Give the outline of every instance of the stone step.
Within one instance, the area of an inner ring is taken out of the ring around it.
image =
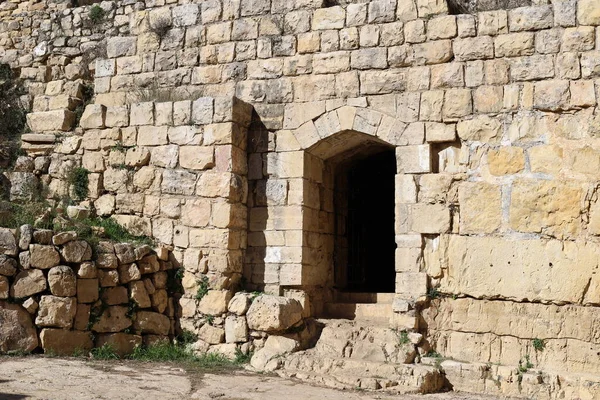
[[[384,325],[388,324],[393,312],[391,303],[326,303],[324,309],[324,316],[327,318],[332,318],[356,320],[369,321]]]
[[[339,292],[335,295],[337,304],[338,303],[392,303],[394,299],[395,295],[394,293],[383,293],[361,292]]]
[[[300,352],[287,357],[282,369],[277,372],[283,376],[296,378],[340,389],[366,389],[375,390],[382,389],[399,393],[434,393],[443,389],[445,382],[443,375],[437,367],[432,366],[408,364],[398,364],[349,359],[345,358],[328,358],[305,352]]]

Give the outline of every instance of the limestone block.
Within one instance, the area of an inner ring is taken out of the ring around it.
[[[57,355],[58,356],[71,356],[78,352],[87,352],[93,348],[93,342],[90,332],[74,331],[59,329],[46,329],[41,330],[40,337],[41,345],[45,352]]]
[[[167,168],[173,168],[177,166],[179,154],[179,146],[175,145],[168,145],[164,146],[160,146],[151,148],[151,152],[150,163],[155,166]]]
[[[107,56],[110,58],[115,58],[125,56],[132,56],[136,54],[137,44],[137,38],[133,36],[129,37],[113,37],[108,39],[107,46]]]
[[[464,80],[464,69],[462,64],[458,63],[447,63],[449,64],[436,65],[431,67],[431,89],[440,88],[459,87],[463,87],[465,83]]]
[[[291,327],[302,320],[302,306],[297,300],[278,296],[266,295],[261,295],[255,299],[248,311],[246,316],[249,328],[256,330],[268,332],[284,331]]]
[[[179,170],[164,170],[162,176],[161,189],[163,193],[172,194],[190,195],[194,193],[197,178],[196,174],[190,172]]]
[[[143,103],[135,103],[130,106],[130,118],[129,116],[130,125],[134,126],[145,125],[154,125],[154,103],[150,102],[145,102]]]
[[[434,122],[426,122],[425,125],[425,137],[428,143],[434,143],[453,142],[456,138],[456,124],[446,124]]]
[[[582,25],[600,25],[600,2],[597,0],[581,0],[577,2],[577,21]]]
[[[200,339],[207,343],[215,345],[219,344],[223,342],[225,337],[225,333],[223,328],[215,327],[207,323],[199,329],[198,334],[199,339]]]
[[[85,109],[81,117],[80,122],[80,126],[85,129],[96,129],[105,127],[106,113],[106,107],[102,105],[98,104],[89,104]]]
[[[530,56],[513,58],[510,61],[510,73],[512,81],[524,81],[551,78],[554,76],[554,60],[552,55],[534,55]]]
[[[502,136],[502,124],[498,119],[492,118],[485,115],[481,115],[469,120],[462,120],[457,123],[457,133],[460,139],[470,141],[478,141],[486,143],[499,141]]]
[[[99,286],[98,279],[77,279],[77,301],[80,303],[93,303],[97,301],[99,297]]]
[[[271,335],[267,339],[263,348],[254,353],[250,363],[252,367],[258,370],[274,370],[279,366],[277,359],[283,355],[291,353],[298,350],[300,347],[300,343],[296,340],[280,336]]]
[[[207,294],[200,300],[198,307],[198,311],[204,314],[211,315],[219,315],[227,312],[227,306],[232,296],[231,291],[221,290],[209,290]]]
[[[0,299],[8,299],[9,297],[10,285],[7,277],[5,276],[0,276]]]
[[[476,60],[489,59],[494,57],[494,43],[492,37],[486,36],[473,38],[457,39],[453,41],[453,51],[456,61],[465,61]]]
[[[312,30],[319,30],[340,29],[344,27],[345,18],[346,14],[344,9],[339,6],[333,6],[335,7],[321,8],[314,11],[312,22]]]
[[[96,59],[95,64],[95,72],[94,77],[97,78],[110,77],[115,75],[116,69],[115,59]]]
[[[132,300],[141,308],[147,308],[151,306],[151,301],[147,290],[144,282],[140,281],[134,281],[129,284],[131,301]]]
[[[0,228],[0,254],[12,256],[16,256],[18,254],[18,250],[17,241],[15,235],[11,229],[5,228]]]
[[[537,146],[530,148],[528,152],[529,156],[530,166],[532,172],[551,173],[557,173],[562,168],[563,150],[561,147],[554,145],[543,145],[541,146]]]
[[[160,313],[164,313],[167,307],[168,300],[168,296],[166,290],[162,289],[157,289],[151,296],[150,294],[151,299],[151,303],[154,310]]]
[[[3,322],[0,326],[0,351],[4,353],[11,352],[32,352],[38,345],[38,340],[36,328],[32,321],[31,315],[21,305],[0,301],[0,317]]]
[[[48,275],[48,282],[51,293],[56,296],[67,297],[71,297],[75,296],[77,291],[76,284],[77,277],[71,268],[67,266],[58,266],[50,269]]]
[[[418,145],[416,146],[412,146],[396,147],[396,155],[398,168],[398,172],[407,173],[427,173],[431,172],[431,162],[430,145]]]
[[[502,201],[501,186],[490,184],[483,182],[465,182],[460,184],[459,189],[460,221],[460,234],[467,234],[492,233],[500,229],[502,218]]]
[[[475,297],[489,297],[511,299],[516,301],[543,302],[566,302],[579,303],[590,281],[591,272],[595,268],[597,245],[590,242],[535,239],[522,239],[518,241],[508,238],[480,237],[451,235],[443,238],[446,242],[439,245],[445,252],[441,259],[442,265],[446,265],[452,278],[445,277],[441,281],[440,291],[447,293],[462,293]],[[514,279],[515,270],[520,275],[531,279]],[[579,262],[573,263],[575,257]]]
[[[0,255],[0,275],[7,276],[13,276],[16,274],[17,270],[17,261],[12,258],[9,257],[4,255]]]
[[[202,125],[209,124],[213,122],[214,105],[214,99],[207,97],[199,98],[192,103],[192,113],[191,117],[193,122],[196,124]]]
[[[442,16],[430,19],[427,23],[427,36],[429,40],[450,39],[456,37],[457,33],[457,25],[456,16],[452,15]]]
[[[109,334],[100,334],[97,336],[95,346],[100,347],[107,345],[120,357],[124,357],[132,353],[136,347],[141,346],[142,342],[142,336],[123,333],[111,333]]]
[[[91,260],[92,254],[92,248],[86,241],[82,240],[77,240],[75,241],[71,241],[64,245],[61,251],[62,256],[66,262],[71,263],[79,263]]]
[[[510,208],[510,222],[511,228],[517,231],[535,233],[541,233],[560,238],[575,236],[581,230],[580,215],[584,193],[583,187],[575,183],[556,181],[522,180],[515,181],[512,188]]]
[[[480,86],[473,93],[473,97],[474,107],[477,112],[484,113],[497,113],[501,111],[504,105],[504,90],[503,86]]]
[[[396,274],[396,284],[395,289],[397,294],[406,299],[413,300],[422,299],[427,293],[427,274],[423,272],[402,272]]]
[[[410,231],[427,234],[444,233],[450,229],[450,211],[446,205],[442,204],[415,204],[410,206]]]
[[[30,255],[30,262],[32,267],[42,269],[48,269],[58,265],[60,261],[60,255],[53,246],[34,244],[29,245]]]
[[[170,322],[168,317],[164,315],[155,312],[145,311],[138,311],[136,315],[133,326],[135,330],[140,332],[145,333],[160,335],[168,335],[170,327]]]
[[[114,305],[127,304],[129,299],[128,295],[127,288],[123,286],[115,286],[117,287],[112,287],[104,289],[102,293],[102,300],[105,304],[110,306]]]
[[[563,80],[548,80],[541,82],[536,82],[534,88],[534,108],[549,111],[558,111],[568,109],[570,105],[570,100],[569,81]]]
[[[397,248],[395,252],[395,272],[418,272],[421,270],[422,260],[422,252],[421,248]]]
[[[228,305],[228,311],[237,315],[241,316],[245,315],[251,303],[251,299],[252,295],[248,293],[238,292],[233,296]]]
[[[32,132],[57,131],[67,131],[72,128],[75,118],[74,113],[68,110],[54,110],[54,111],[27,113],[27,123]]]
[[[108,127],[125,127],[129,125],[129,108],[126,106],[115,106],[106,108],[105,125]]]
[[[413,45],[413,60],[415,65],[428,65],[445,63],[451,60],[454,54],[453,52],[452,43],[450,40],[440,40],[419,44]]]
[[[488,159],[488,166],[491,174],[497,176],[507,175],[522,172],[525,167],[525,157],[523,149],[519,147],[509,146],[507,147],[502,147],[496,150],[490,150],[487,155]]]
[[[554,23],[554,19],[551,5],[535,5],[537,6],[515,8],[508,11],[508,18],[510,31],[525,31],[552,28]]]
[[[104,311],[97,322],[92,326],[92,330],[99,333],[118,332],[128,328],[132,325],[131,319],[127,316],[128,308],[124,306],[109,306]]]
[[[39,305],[39,310],[35,322],[38,327],[56,327],[66,329],[71,328],[77,310],[77,303],[75,298],[71,297],[59,297],[47,295],[46,296],[42,296]]]
[[[113,287],[118,285],[119,279],[118,272],[115,270],[102,270],[102,269],[98,271],[98,276],[100,284],[100,287]]]
[[[436,203],[444,203],[452,201],[450,189],[453,179],[451,174],[437,173],[435,174],[425,174],[420,176],[419,183],[418,201],[421,203],[427,203],[431,204]]]
[[[14,282],[10,289],[10,296],[14,298],[24,298],[44,291],[47,287],[47,283],[42,271],[37,269],[31,269],[22,271],[16,275]]]
[[[387,67],[387,54],[385,48],[379,48],[375,47],[373,48],[366,48],[358,50],[352,51],[351,55],[350,64],[353,69],[360,69],[364,70],[369,69],[383,69]]]
[[[419,18],[427,18],[435,15],[442,14],[448,14],[448,9],[447,2],[439,0],[417,0],[417,9]]]
[[[494,40],[495,53],[496,57],[511,57],[532,55],[534,52],[534,34],[530,32],[523,32],[521,33],[515,33],[497,36]]]
[[[179,148],[179,162],[181,167],[190,169],[201,170],[210,168],[214,166],[214,152],[212,147],[206,146],[183,146]]]

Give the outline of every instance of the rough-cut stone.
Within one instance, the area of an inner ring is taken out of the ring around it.
[[[207,323],[199,329],[198,333],[198,337],[202,340],[209,344],[215,345],[223,342],[225,337],[225,333],[223,328],[215,327]]]
[[[122,331],[128,328],[132,325],[131,319],[127,316],[128,312],[128,308],[123,306],[108,306],[102,313],[98,321],[92,326],[92,330],[96,332],[117,332]]]
[[[142,336],[123,333],[112,333],[110,334],[99,334],[96,340],[95,347],[101,347],[108,344],[115,353],[121,357],[123,357],[132,353],[136,347],[141,346],[142,342]]]
[[[140,332],[145,333],[160,335],[168,335],[170,327],[170,322],[168,317],[164,315],[155,312],[143,311],[138,311],[136,315],[133,326],[135,330]]]
[[[54,327],[66,329],[70,329],[72,327],[74,318],[77,310],[77,303],[75,298],[71,297],[60,297],[45,295],[47,296],[42,296],[39,305],[39,310],[35,322],[37,326],[44,327]]]
[[[77,279],[73,270],[67,266],[58,266],[50,269],[48,273],[48,281],[50,290],[53,295],[63,297],[72,297],[76,295],[77,291],[76,283]]]
[[[13,276],[16,274],[17,270],[17,261],[14,259],[10,257],[4,255],[0,255],[0,275],[7,276]]]
[[[0,352],[4,353],[11,352],[30,352],[38,346],[37,330],[33,323],[31,315],[21,306],[17,304],[11,304],[0,300],[0,321],[3,321],[0,325]]]
[[[254,300],[246,315],[249,328],[260,331],[271,332],[283,331],[293,326],[302,320],[302,306],[297,300],[278,296],[266,295],[261,295]]]
[[[4,228],[0,228],[0,253],[5,255],[14,256],[18,255],[18,248],[16,238],[14,234],[10,229]]]
[[[247,341],[248,337],[248,326],[245,317],[229,316],[225,320],[225,341],[228,343],[243,343]]]
[[[488,153],[488,164],[491,175],[499,176],[513,174],[521,172],[525,167],[525,156],[522,148],[510,146],[512,147],[502,147],[497,150],[490,150]]]
[[[460,185],[459,190],[460,218],[460,234],[492,233],[501,227],[502,217],[501,186],[490,184],[483,182],[465,182]]]
[[[291,353],[299,349],[300,345],[299,342],[293,339],[280,336],[269,336],[266,341],[264,347],[256,352],[253,356],[250,363],[252,367],[258,370],[274,370],[279,366],[277,363],[269,368],[269,362],[283,355]]]
[[[93,348],[93,343],[91,334],[88,332],[63,330],[61,329],[43,329],[40,334],[41,345],[45,353],[53,354],[59,356],[71,356],[77,353],[87,352]]]
[[[42,271],[35,269],[21,271],[21,272],[16,275],[14,282],[10,289],[10,296],[14,298],[24,298],[42,292],[47,289],[47,281]]]
[[[58,265],[60,261],[60,255],[54,246],[46,245],[33,244],[29,246],[30,254],[30,263],[33,268],[45,269],[49,269]]]
[[[198,309],[201,313],[211,315],[219,315],[227,312],[227,305],[231,298],[231,294],[230,291],[213,290],[209,290],[207,294],[201,298]]]
[[[249,293],[239,292],[233,296],[228,305],[228,311],[235,314],[240,316],[245,315],[247,311],[251,304],[253,295]]]
[[[89,261],[92,256],[92,250],[90,245],[86,241],[82,240],[78,240],[76,241],[70,241],[64,245],[61,251],[62,255],[66,262],[73,263],[80,263],[84,261]]]

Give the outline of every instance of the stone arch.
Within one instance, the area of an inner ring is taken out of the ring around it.
[[[312,314],[319,315],[331,289],[331,255],[315,244],[323,239],[319,232],[328,217],[320,202],[327,189],[314,184],[323,181],[323,173],[326,169],[325,161],[365,147],[390,149],[397,165],[394,180],[394,237],[397,247],[395,251],[394,274],[405,273],[412,283],[406,284],[396,275],[395,291],[400,296],[413,298],[420,295],[406,294],[406,290],[415,291],[411,285],[425,277],[425,284],[419,292],[426,293],[426,275],[420,273],[423,240],[421,234],[413,234],[406,226],[406,216],[412,203],[416,203],[416,184],[412,174],[431,173],[430,146],[425,143],[425,124],[418,122],[408,123],[373,109],[351,106],[343,106],[332,110],[313,113],[305,110],[296,119],[285,117],[289,128],[277,131],[269,138],[269,150],[262,154],[263,165],[262,179],[251,182],[250,193],[253,200],[249,200],[250,212],[246,275],[252,282],[267,291],[282,294],[300,289],[308,293],[313,303]]]

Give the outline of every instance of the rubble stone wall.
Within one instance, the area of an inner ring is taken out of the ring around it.
[[[178,303],[179,293],[176,272],[178,266],[171,253],[163,246],[155,251],[150,247],[100,242],[94,251],[87,241],[79,239],[75,232],[55,232],[44,229],[34,229],[28,224],[17,230],[0,228],[0,346],[0,352],[30,352],[40,348],[46,353],[60,355],[85,354],[93,348],[109,344],[118,355],[130,354],[136,346],[173,338],[178,331]]]
[[[50,158],[50,173],[41,180],[52,194],[68,193],[63,167],[81,165],[91,171],[88,206],[172,245],[188,274],[185,280],[191,325],[201,315],[225,315],[228,300],[241,282],[273,294],[295,296],[314,316],[327,288],[331,267],[331,189],[324,175],[327,161],[365,143],[396,147],[396,296],[392,326],[423,331],[442,355],[463,360],[517,364],[526,354],[536,358],[536,366],[580,372],[597,372],[598,332],[593,326],[572,332],[572,313],[597,321],[600,302],[600,278],[597,259],[600,230],[597,171],[600,167],[598,101],[600,1],[596,0],[539,1],[535,6],[487,11],[469,15],[449,15],[446,2],[431,0],[404,1],[384,0],[322,8],[321,1],[213,0],[200,3],[154,2],[101,2],[107,16],[101,25],[89,25],[87,10],[54,3],[4,2],[0,30],[0,58],[20,70],[34,97],[30,126],[36,135],[23,138],[31,154]],[[76,95],[65,94],[66,82],[86,78],[85,49],[105,49],[93,66],[95,101],[82,116],[81,127],[72,134],[53,134],[71,128]],[[206,271],[210,279],[210,296],[198,302],[192,299]],[[165,101],[139,102],[146,95],[174,96]],[[546,343],[543,352],[533,349],[534,338]],[[540,321],[534,330],[527,322]]]

